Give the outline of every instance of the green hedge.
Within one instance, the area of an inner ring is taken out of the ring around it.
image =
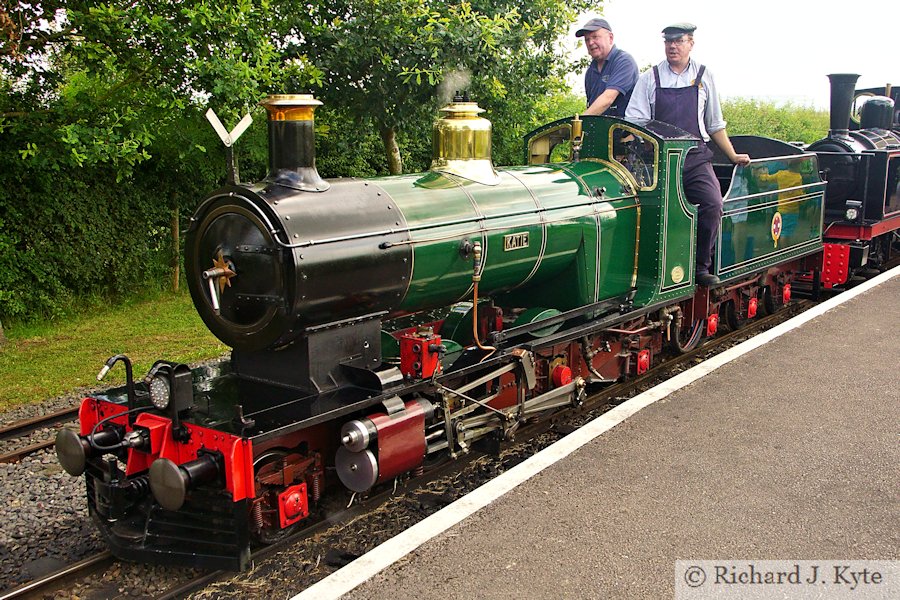
[[[816,109],[810,106],[803,106],[791,104],[786,105],[747,99],[737,99],[723,102],[723,112],[728,123],[727,127],[729,134],[754,134],[790,142],[811,143],[825,136],[829,128],[829,112]]]
[[[164,281],[172,254],[169,227],[172,211],[152,190],[134,182],[115,184],[115,175],[98,170],[88,173],[72,169],[61,169],[52,176],[27,170],[22,175],[21,184],[11,188],[4,180],[5,196],[0,212],[0,313],[4,319],[62,316],[73,308],[73,304],[90,296],[115,296],[130,293],[153,282]]]

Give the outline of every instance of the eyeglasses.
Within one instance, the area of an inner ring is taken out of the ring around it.
[[[682,46],[689,41],[689,38],[681,38],[672,40],[664,39],[664,45]]]

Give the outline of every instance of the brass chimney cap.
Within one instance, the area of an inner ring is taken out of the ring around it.
[[[324,103],[314,98],[313,94],[272,94],[260,102],[259,105],[276,107],[285,106],[320,106]]]
[[[446,106],[440,109],[440,112],[447,113],[448,117],[455,118],[462,117],[470,115],[475,116],[486,111],[486,110],[478,106],[477,102],[471,101],[467,101],[463,102],[452,102]]]

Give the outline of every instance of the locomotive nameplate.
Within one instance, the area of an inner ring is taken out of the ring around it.
[[[522,232],[520,233],[510,234],[504,236],[504,251],[509,251],[523,249],[529,246],[529,232]]]

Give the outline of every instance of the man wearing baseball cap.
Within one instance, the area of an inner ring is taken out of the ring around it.
[[[602,115],[623,117],[638,76],[638,69],[634,58],[628,53],[614,46],[614,36],[608,21],[602,18],[592,18],[580,29],[575,33],[576,37],[583,37],[586,48],[592,60],[585,74],[585,88],[587,99],[587,107],[583,115]]]
[[[718,277],[711,272],[713,251],[723,210],[723,200],[721,190],[712,166],[712,151],[706,146],[711,138],[732,163],[744,165],[749,164],[750,156],[736,153],[726,131],[726,125],[712,74],[702,65],[690,58],[696,26],[690,23],[677,23],[662,29],[666,59],[642,74],[637,83],[626,111],[626,118],[640,124],[653,119],[671,124],[692,134],[699,140],[699,145],[689,151],[685,159],[682,180],[687,200],[698,207],[698,227],[696,261],[696,282],[707,287],[719,283]]]

